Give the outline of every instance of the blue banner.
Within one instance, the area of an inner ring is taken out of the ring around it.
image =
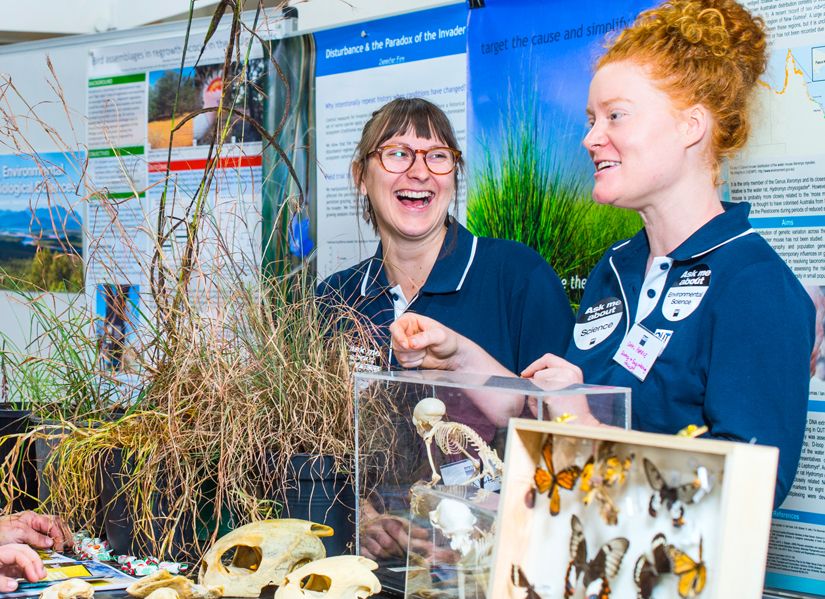
[[[444,7],[382,19],[315,33],[317,57],[317,77],[322,76],[464,53],[466,49],[467,6],[463,3]]]

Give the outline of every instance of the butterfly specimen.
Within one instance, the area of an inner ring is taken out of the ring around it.
[[[577,516],[573,515],[571,519],[570,561],[565,576],[565,599],[569,599],[573,595],[580,577],[585,589],[586,596],[601,599],[610,599],[610,589],[608,581],[616,575],[629,545],[629,541],[625,538],[615,538],[602,545],[593,560],[587,560],[587,547],[583,527]],[[591,589],[599,589],[594,593]]]
[[[684,552],[669,544],[667,548],[670,559],[672,572],[679,577],[678,582],[678,589],[679,595],[683,598],[692,598],[698,596],[705,587],[707,574],[705,565],[702,559],[702,541],[700,538],[698,561],[695,561]]]
[[[527,579],[525,574],[520,566],[513,564],[511,574],[513,586],[526,589],[525,599],[541,599],[541,597]]]
[[[653,590],[659,579],[660,575],[671,571],[671,561],[668,552],[668,545],[664,534],[656,534],[651,542],[652,558],[644,553],[639,557],[634,568],[633,578],[637,588],[637,599],[650,599]]]
[[[542,454],[547,470],[537,466],[534,476],[534,481],[539,493],[547,493],[550,500],[550,512],[552,516],[558,515],[560,508],[560,500],[559,487],[569,490],[573,489],[581,473],[581,468],[573,464],[556,473],[553,463],[553,440],[552,435],[548,435],[542,448]]]
[[[649,484],[654,491],[649,503],[648,512],[654,518],[663,505],[669,510],[674,528],[684,526],[684,506],[695,503],[701,499],[709,489],[706,470],[701,466],[697,472],[697,477],[687,483],[676,486],[671,486],[667,484],[656,466],[645,457],[643,461],[645,473]]]
[[[580,488],[585,494],[583,498],[583,503],[588,506],[595,498],[599,504],[601,517],[609,525],[615,525],[618,521],[618,510],[607,490],[608,488],[623,485],[632,462],[632,456],[621,459],[615,454],[612,443],[604,442],[599,447],[594,456],[589,457],[582,470]]]

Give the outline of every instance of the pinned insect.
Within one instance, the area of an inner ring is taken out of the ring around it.
[[[692,598],[698,596],[703,590],[705,586],[707,576],[706,567],[703,561],[702,550],[702,540],[700,537],[698,561],[694,561],[689,555],[672,545],[668,545],[667,549],[670,559],[672,572],[679,577],[678,584],[678,591],[681,598]]]
[[[618,509],[606,489],[624,484],[627,474],[632,462],[632,455],[622,459],[617,456],[612,443],[604,442],[599,447],[594,456],[589,457],[582,470],[580,488],[585,494],[583,498],[583,503],[588,506],[595,498],[599,504],[601,517],[609,525],[615,525],[618,521]]]
[[[537,466],[534,476],[534,481],[539,494],[547,493],[550,500],[549,512],[553,516],[559,515],[560,507],[560,500],[559,487],[569,490],[573,489],[581,473],[581,468],[575,465],[571,465],[556,473],[553,463],[553,440],[552,435],[548,435],[542,448],[542,454],[547,470]],[[530,505],[526,497],[525,501]]]
[[[622,560],[629,546],[629,541],[625,538],[615,538],[601,546],[595,557],[591,560],[587,561],[587,547],[582,525],[577,516],[573,515],[571,519],[570,561],[565,576],[565,599],[569,599],[573,594],[581,577],[586,596],[601,599],[609,599],[610,593],[609,579],[615,577],[621,565]]]
[[[697,503],[702,497],[710,491],[709,477],[705,466],[697,468],[696,475],[692,481],[676,486],[667,484],[656,466],[645,457],[643,461],[645,473],[649,484],[654,491],[649,503],[648,512],[652,517],[656,517],[663,505],[670,513],[674,527],[680,527],[684,525],[684,514],[686,505]]]
[[[541,597],[535,589],[535,587],[530,583],[521,567],[513,564],[511,574],[512,582],[515,587],[526,589],[525,599],[541,599]]]
[[[664,534],[660,533],[654,536],[651,544],[652,552],[652,558],[644,553],[639,557],[634,568],[633,578],[637,588],[637,599],[650,599],[654,588],[658,582],[660,575],[671,571],[671,565],[667,542]]]

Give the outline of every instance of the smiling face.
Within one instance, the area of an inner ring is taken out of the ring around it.
[[[455,173],[436,175],[430,172],[424,162],[423,155],[419,153],[410,169],[403,173],[390,173],[383,168],[377,155],[373,154],[366,163],[366,169],[358,184],[360,192],[369,196],[379,234],[385,243],[394,239],[415,240],[424,240],[442,235],[448,210],[456,192]],[[425,150],[449,145],[440,139],[417,136],[411,129],[403,134],[393,136],[382,142],[382,146],[398,144],[406,145],[415,150]]]
[[[657,87],[645,68],[633,62],[621,61],[606,64],[597,71],[590,85],[587,112],[591,128],[583,142],[595,165],[593,196],[595,201],[641,211],[669,193],[686,176],[685,161],[687,149],[695,140],[689,139],[685,114],[674,105],[668,94]]]

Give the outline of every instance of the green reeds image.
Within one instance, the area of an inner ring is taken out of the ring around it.
[[[583,281],[608,247],[617,240],[631,236],[641,227],[641,220],[634,212],[597,204],[591,199],[588,178],[553,143],[554,135],[548,134],[537,122],[535,111],[524,111],[521,121],[508,120],[499,139],[486,139],[482,145],[482,157],[472,169],[468,191],[467,220],[469,230],[477,235],[515,240],[523,243],[534,249],[550,263],[564,283],[573,308],[577,309],[583,293]]]

